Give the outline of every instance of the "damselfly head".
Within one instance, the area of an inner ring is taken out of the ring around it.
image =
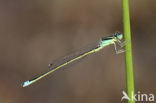
[[[123,34],[119,33],[121,32],[117,32],[114,34],[114,38],[115,37],[120,40],[123,38]]]

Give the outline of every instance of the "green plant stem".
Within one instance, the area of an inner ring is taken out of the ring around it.
[[[130,99],[132,98],[131,96],[133,95],[130,93],[134,93],[134,84],[133,73],[133,69],[132,54],[131,39],[130,23],[129,8],[129,4],[128,2],[130,1],[126,0],[122,0],[123,17],[123,23],[124,37],[125,41],[127,41],[128,42],[126,46],[125,47],[126,52],[125,53],[125,59],[126,71],[126,75],[127,89],[127,93]],[[135,101],[129,100],[128,103],[135,103]]]

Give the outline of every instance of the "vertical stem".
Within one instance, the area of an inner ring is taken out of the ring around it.
[[[132,94],[132,92],[134,96],[134,84],[133,73],[133,69],[132,54],[131,39],[130,23],[129,8],[129,1],[127,0],[122,0],[123,17],[123,23],[124,37],[125,41],[127,41],[128,42],[126,46],[125,47],[126,52],[125,53],[125,57],[126,73],[126,77],[127,89],[127,93],[130,99],[128,102],[129,103],[135,103],[134,99],[133,101],[132,98],[133,100]]]

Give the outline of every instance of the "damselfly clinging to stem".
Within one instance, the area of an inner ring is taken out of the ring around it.
[[[116,32],[116,33],[110,36],[105,37],[101,38],[95,46],[90,49],[88,49],[88,50],[81,53],[79,53],[75,55],[69,57],[68,60],[63,59],[63,60],[59,62],[63,62],[62,63],[58,63],[56,66],[55,63],[51,63],[49,66],[50,70],[47,72],[37,77],[35,77],[35,78],[24,82],[22,85],[24,87],[28,86],[32,84],[46,76],[55,71],[69,64],[73,63],[73,62],[78,60],[88,55],[99,51],[105,47],[109,45],[113,44],[116,52],[117,54],[120,53],[124,52],[124,49],[122,49],[118,50],[116,45],[120,45],[118,46],[122,47],[127,43],[125,42],[121,42],[122,38],[123,38],[123,34],[122,34],[118,32]]]

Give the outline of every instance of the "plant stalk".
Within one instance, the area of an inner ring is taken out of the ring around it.
[[[131,37],[130,22],[129,7],[129,1],[127,0],[122,0],[123,17],[123,24],[124,38],[126,42],[128,42],[125,47],[125,52],[126,50],[125,55],[125,59],[126,75],[127,93],[129,98],[131,99],[127,101],[129,102],[127,103],[135,103],[134,99],[133,101],[132,98],[132,93],[134,96],[135,91],[134,93],[134,86],[133,71],[133,67],[132,52]]]

